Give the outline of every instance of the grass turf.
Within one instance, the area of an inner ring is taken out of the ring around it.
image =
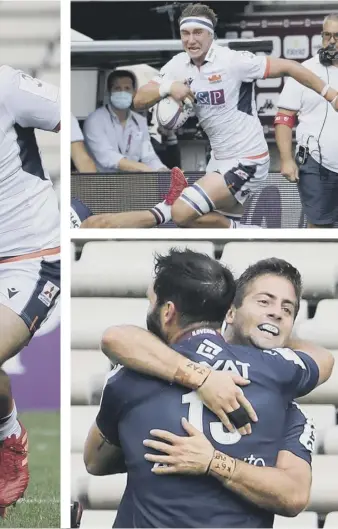
[[[18,416],[28,431],[29,451],[30,483],[26,492],[24,500],[17,503],[16,507],[9,507],[5,520],[0,518],[0,528],[39,528],[60,527],[60,416],[58,412],[26,412]]]

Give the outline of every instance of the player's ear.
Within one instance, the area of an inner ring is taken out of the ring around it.
[[[225,322],[228,324],[232,324],[234,320],[236,312],[236,309],[234,305],[232,305],[227,313],[225,318]]]
[[[163,307],[163,313],[162,311],[164,322],[165,324],[172,323],[172,322],[175,317],[177,312],[175,306],[173,302],[169,301],[165,303]]]

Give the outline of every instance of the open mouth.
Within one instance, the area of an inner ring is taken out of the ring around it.
[[[270,336],[278,336],[279,334],[279,328],[271,324],[265,323],[258,326],[258,329],[263,332]]]

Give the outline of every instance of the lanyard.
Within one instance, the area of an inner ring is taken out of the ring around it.
[[[128,138],[127,145],[125,149],[122,148],[120,144],[118,135],[116,135],[119,153],[124,155],[128,155],[131,145],[132,134],[130,131]],[[113,116],[109,107],[107,103],[106,108],[110,116],[110,118],[116,132],[115,124]],[[136,122],[136,124],[139,129],[139,126],[136,120],[132,115],[131,117],[135,124]]]

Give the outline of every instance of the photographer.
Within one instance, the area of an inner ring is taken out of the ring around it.
[[[338,124],[338,116],[334,109],[335,99],[331,104],[318,94],[302,85],[290,77],[280,96],[275,123],[276,140],[281,160],[281,172],[289,182],[297,182],[303,209],[308,221],[308,228],[331,228],[338,219],[338,142],[337,138]],[[304,62],[304,66],[319,76],[326,84],[322,92],[324,97],[329,87],[338,89],[338,13],[328,15],[323,21],[322,46],[318,55]],[[293,159],[292,148],[292,129],[296,121],[297,115],[299,123],[296,130],[296,160]]]

